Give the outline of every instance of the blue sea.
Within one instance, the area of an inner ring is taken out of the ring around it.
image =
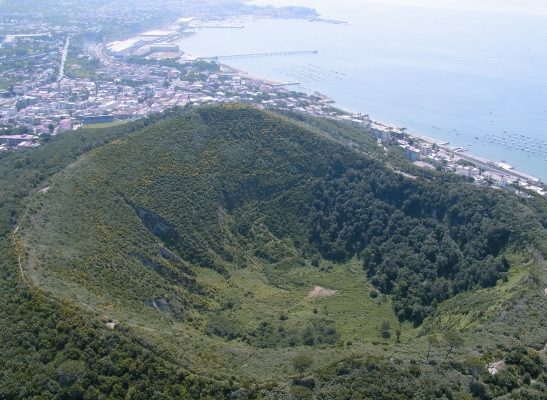
[[[224,62],[254,75],[286,82],[300,82],[300,90],[318,91],[331,97],[341,108],[370,115],[373,119],[404,127],[415,133],[449,142],[453,145],[467,148],[470,153],[497,161],[503,160],[522,170],[547,182],[547,2],[543,0],[321,0],[256,0],[255,4],[300,5],[314,7],[323,18],[347,21],[348,25],[296,20],[277,20],[261,19],[244,21],[245,29],[202,29],[194,36],[179,43],[183,51],[202,56],[309,50],[319,50],[319,54],[228,60]]]

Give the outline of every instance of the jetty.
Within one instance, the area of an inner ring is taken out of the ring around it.
[[[235,59],[257,58],[262,57],[285,56],[308,55],[315,55],[320,52],[317,50],[304,50],[300,51],[294,51],[276,52],[254,53],[245,54],[223,55],[207,57],[202,57],[199,59],[204,60],[213,61]]]

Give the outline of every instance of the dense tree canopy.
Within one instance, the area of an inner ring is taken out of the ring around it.
[[[493,287],[499,279],[504,279],[510,266],[502,252],[509,246],[526,246],[533,243],[536,234],[541,234],[541,227],[530,211],[505,195],[488,190],[476,188],[464,183],[447,184],[411,181],[380,166],[375,162],[361,161],[348,165],[340,158],[331,165],[327,178],[314,186],[314,198],[310,220],[310,241],[324,257],[341,261],[357,255],[363,259],[363,267],[375,286],[383,292],[395,295],[394,307],[400,318],[420,322],[432,311],[436,304],[460,292],[479,287]]]

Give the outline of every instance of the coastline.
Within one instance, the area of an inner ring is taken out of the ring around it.
[[[372,123],[394,132],[398,132],[403,133],[412,139],[418,140],[432,145],[436,145],[448,153],[476,164],[483,168],[490,170],[503,175],[512,176],[517,180],[524,179],[531,183],[544,185],[543,181],[539,178],[522,171],[512,168],[505,168],[499,165],[508,165],[502,161],[498,162],[470,153],[465,149],[451,146],[450,142],[429,137],[419,133],[406,130],[406,128],[400,128],[388,123],[381,121],[371,120]]]
[[[381,127],[391,132],[402,133],[412,139],[438,146],[443,150],[448,153],[461,158],[478,165],[482,168],[512,178],[516,181],[523,179],[530,183],[544,185],[542,180],[525,172],[512,168],[505,168],[498,166],[504,162],[499,162],[472,154],[465,149],[451,146],[449,141],[433,138],[413,131],[409,131],[405,128],[383,121],[376,120],[371,118],[370,122],[372,126]],[[231,72],[249,80],[273,86],[281,87],[290,85],[290,83],[274,80],[249,74],[249,73],[240,69],[227,64],[222,63],[221,66]],[[334,108],[347,115],[356,116],[358,113],[338,107],[335,100],[325,95],[321,94],[324,100],[328,100]]]
[[[260,82],[274,86],[284,86],[289,83],[284,82],[256,76],[249,73],[240,69],[224,63],[220,63],[220,66],[228,70],[232,73],[240,75],[242,78],[258,82]]]
[[[461,158],[478,165],[482,168],[488,170],[511,177],[516,180],[524,179],[535,184],[544,184],[540,179],[525,172],[512,168],[505,168],[498,166],[504,162],[498,162],[475,155],[462,148],[451,146],[449,141],[432,138],[416,132],[409,131],[404,128],[382,121],[370,119],[370,124],[383,127],[390,131],[403,133],[410,138],[430,144],[438,146],[448,153],[459,156]],[[247,79],[275,86],[284,86],[289,84],[286,83],[252,75],[235,67],[225,64],[220,65]],[[326,95],[322,95],[324,99],[328,99],[332,104],[333,108],[340,110],[342,114],[353,115],[354,117],[357,113],[346,110],[337,106],[336,101]]]
[[[518,183],[525,179],[525,185],[537,184],[545,187],[542,180],[528,173],[513,168],[503,161],[497,161],[489,159],[470,153],[465,148],[451,146],[450,142],[446,140],[431,137],[421,133],[407,130],[407,129],[385,121],[376,120],[371,117],[369,121],[372,125],[381,127],[381,130],[388,130],[401,133],[414,140],[437,146],[447,153],[475,164],[486,170],[491,171]],[[250,73],[241,69],[225,63],[220,63],[222,67],[230,72],[238,75],[245,79],[273,86],[280,87],[287,86],[295,82],[285,82],[259,76]],[[333,108],[339,110],[341,114],[355,117],[361,113],[342,108],[338,106],[336,101],[329,97],[321,94],[323,100],[331,102]],[[235,20],[237,21],[261,19],[252,16],[240,17]],[[311,94],[313,91],[308,92],[301,90],[294,90],[306,94]],[[193,57],[199,58],[200,55],[192,54]],[[228,22],[233,21],[229,18]],[[320,19],[316,22],[322,22]]]

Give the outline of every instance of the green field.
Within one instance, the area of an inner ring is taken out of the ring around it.
[[[113,121],[115,122],[107,123],[101,123],[84,125],[84,128],[89,129],[102,129],[114,127],[122,125],[128,122],[126,121]]]

